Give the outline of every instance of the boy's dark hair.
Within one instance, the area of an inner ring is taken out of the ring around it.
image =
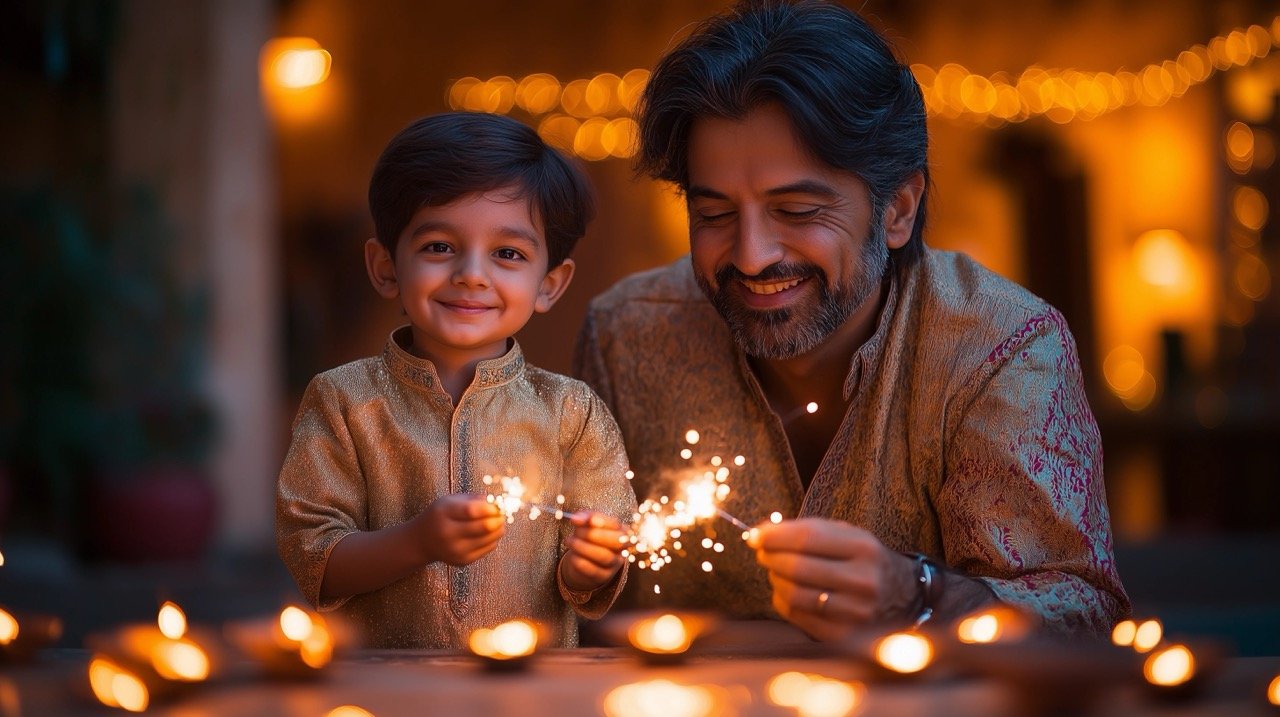
[[[695,118],[706,116],[740,120],[761,103],[777,102],[784,108],[804,144],[820,161],[858,176],[868,187],[878,220],[897,191],[914,172],[923,172],[926,197],[929,184],[926,119],[922,94],[910,69],[896,59],[886,40],[856,13],[834,3],[810,1],[746,0],[727,12],[708,19],[657,64],[643,94],[639,116],[640,153],[636,162],[639,170],[688,190],[688,135]],[[909,243],[895,252],[897,266],[907,266],[922,254],[926,207],[920,202]]]
[[[594,200],[590,184],[583,171],[545,143],[532,128],[508,117],[491,114],[457,112],[429,116],[414,121],[391,140],[376,163],[369,186],[369,204],[378,241],[394,256],[397,240],[416,212],[424,206],[442,206],[469,194],[489,191],[512,185],[519,187],[520,197],[529,199],[536,218],[542,222],[549,254],[548,270],[566,260],[594,214]]]

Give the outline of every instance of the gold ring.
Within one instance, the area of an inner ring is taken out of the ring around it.
[[[820,615],[824,613],[828,602],[830,598],[830,593],[824,591],[819,594],[817,598],[816,612]]]

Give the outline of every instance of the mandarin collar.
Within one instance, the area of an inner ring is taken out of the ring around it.
[[[391,333],[383,352],[383,360],[389,371],[398,378],[408,383],[432,390],[442,390],[436,368],[431,361],[414,355],[405,347],[411,343],[411,328],[406,325],[398,328]],[[522,351],[517,341],[512,337],[507,353],[499,357],[482,361],[477,364],[474,378],[468,390],[488,388],[504,384],[512,380],[522,373],[525,363]]]

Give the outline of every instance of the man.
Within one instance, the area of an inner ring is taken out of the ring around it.
[[[1114,566],[1098,431],[1084,393],[1073,339],[1057,310],[963,256],[927,249],[922,241],[929,176],[924,106],[917,82],[880,36],[856,14],[832,3],[749,3],[708,21],[658,63],[646,90],[640,117],[640,169],[679,186],[688,203],[691,256],[667,267],[628,277],[592,302],[575,355],[576,371],[599,391],[623,429],[639,498],[677,493],[676,480],[714,455],[748,459],[730,478],[724,510],[751,523],[777,512],[792,520],[763,525],[750,546],[725,521],[715,525],[723,553],[683,540],[685,555],[659,570],[636,571],[631,595],[642,603],[712,608],[740,618],[779,614],[817,639],[838,639],[865,623],[949,620],[987,602],[1002,601],[1038,615],[1050,631],[1102,635],[1130,606]],[[678,455],[690,427],[702,433],[692,460]]]

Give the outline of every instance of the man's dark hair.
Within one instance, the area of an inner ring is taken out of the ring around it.
[[[637,169],[688,190],[688,139],[691,126],[699,116],[740,120],[761,103],[777,102],[784,108],[807,149],[823,162],[858,176],[868,187],[877,221],[898,189],[917,171],[924,175],[926,197],[929,184],[926,117],[922,94],[910,69],[896,59],[887,41],[855,12],[830,2],[810,1],[746,0],[727,12],[707,19],[657,64],[643,94],[639,116],[640,149]],[[895,253],[897,266],[907,266],[922,254],[926,207],[922,198],[909,242]]]
[[[467,195],[513,186],[519,188],[519,198],[528,198],[545,232],[549,257],[548,270],[566,260],[594,214],[594,198],[586,174],[557,151],[546,144],[533,129],[513,119],[501,115],[457,112],[428,116],[411,123],[390,141],[375,165],[369,188],[369,204],[378,241],[394,256],[398,238],[418,210],[426,206],[442,206]]]

